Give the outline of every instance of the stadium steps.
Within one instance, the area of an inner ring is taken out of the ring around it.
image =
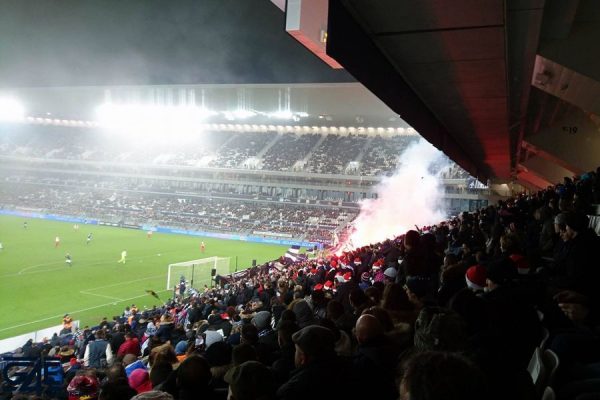
[[[347,163],[344,168],[344,173],[347,174],[356,175],[360,173],[362,160],[369,149],[373,140],[373,137],[369,137],[354,160]],[[357,166],[355,171],[351,166],[355,162]]]
[[[362,160],[367,152],[370,148],[374,138],[375,137],[369,136],[365,144],[362,148],[360,152],[354,161],[359,162],[359,163],[363,161]]]
[[[343,230],[344,228],[350,224],[352,220],[355,215],[348,213],[344,219],[340,222],[334,230],[335,232],[339,232]]]
[[[327,135],[322,135],[321,137],[310,150],[307,155],[302,161],[303,161],[304,165],[306,165],[308,161],[309,161],[313,154],[326,139],[327,137]]]
[[[264,148],[257,153],[256,157],[262,159],[265,154],[283,137],[283,134],[279,133],[278,133],[273,140],[268,143]]]
[[[239,137],[239,134],[234,134],[232,135],[220,145],[218,149],[216,149],[214,153],[218,155],[221,151],[229,145],[229,143],[233,141]]]

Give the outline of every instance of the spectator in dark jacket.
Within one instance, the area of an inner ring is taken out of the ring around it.
[[[356,338],[359,345],[356,354],[352,360],[352,370],[355,375],[354,379],[367,382],[373,382],[373,385],[357,385],[355,393],[357,398],[372,398],[395,400],[398,395],[394,382],[394,375],[399,351],[388,340],[384,334],[384,328],[376,317],[367,314],[361,316],[356,323]]]
[[[295,355],[295,364],[297,368],[292,374],[289,380],[280,387],[277,392],[277,397],[286,400],[298,399],[303,400],[309,398],[315,400],[319,399],[348,398],[352,390],[352,382],[348,382],[348,369],[336,355],[334,351],[334,336],[330,330],[321,326],[308,326],[295,333],[292,338],[296,348]]]
[[[156,332],[155,336],[163,342],[171,340],[171,334],[175,327],[173,319],[169,314],[166,314],[162,316],[161,315],[160,324]]]

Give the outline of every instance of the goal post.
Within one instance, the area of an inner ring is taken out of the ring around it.
[[[206,258],[170,264],[168,266],[167,284],[166,289],[171,290],[180,280],[183,276],[190,287],[196,287],[202,284],[209,284],[214,278],[213,274],[220,275],[228,275],[230,272],[230,257],[209,257]]]

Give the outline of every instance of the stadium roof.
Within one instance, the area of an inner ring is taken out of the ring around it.
[[[197,105],[221,113],[207,119],[206,123],[234,123],[318,126],[392,128],[404,128],[409,127],[399,116],[361,84],[356,82],[343,83],[295,84],[175,85],[131,86],[107,87],[25,88],[10,90],[11,94],[18,98],[24,103],[27,116],[73,120],[96,120],[96,109],[103,103],[128,104],[186,105],[191,102]],[[255,114],[245,118],[236,118],[235,110],[242,110]],[[225,112],[235,113],[230,117],[224,118]],[[302,118],[292,118],[292,114],[301,114]],[[289,116],[275,114],[289,111]]]
[[[232,84],[240,87],[207,88],[214,97],[258,101],[262,92],[271,97],[289,91],[293,103],[312,115],[338,115],[339,125],[359,120],[374,126],[387,126],[398,115],[473,175],[484,181],[488,177],[498,181],[515,179],[529,187],[542,187],[565,176],[595,168],[600,150],[599,135],[600,59],[593,50],[600,37],[600,2],[593,0],[455,0],[423,0],[418,2],[346,0],[288,0],[286,10],[282,0],[182,0],[174,3],[159,0],[101,1],[64,0],[60,2],[6,2],[0,15],[0,88],[37,87],[151,85],[197,85]],[[367,91],[348,96],[343,85],[331,97],[323,97],[331,87],[305,89],[294,84],[343,83],[354,82],[355,77],[394,111],[389,111]],[[374,121],[362,119],[361,113],[372,114]],[[78,103],[65,98],[61,106]],[[279,84],[284,86],[270,87],[261,84]]]
[[[596,0],[452,0],[424,0],[416,2],[389,0],[369,1],[342,0],[329,2],[327,53],[397,112],[421,134],[478,178],[515,179],[530,187],[543,187],[564,177],[595,168],[600,154],[600,137],[598,133],[600,105],[600,59],[594,49],[600,38],[600,3]]]

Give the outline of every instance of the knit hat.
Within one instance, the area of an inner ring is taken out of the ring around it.
[[[391,279],[395,279],[397,275],[397,271],[396,269],[392,267],[388,267],[384,272],[384,275],[389,278]]]
[[[467,286],[474,290],[483,290],[486,285],[486,268],[480,265],[475,265],[467,269],[465,276]]]
[[[205,353],[205,357],[211,366],[211,367],[224,366],[230,364],[232,359],[232,350],[231,345],[225,342],[217,342],[212,345],[207,349]]]
[[[180,340],[175,347],[175,351],[176,355],[181,355],[186,353],[188,346],[188,345],[187,341],[183,340]]]
[[[361,280],[364,282],[369,282],[370,280],[370,274],[367,272],[363,272],[361,275]]]
[[[567,217],[567,213],[563,212],[556,215],[554,219],[554,224],[558,225],[567,223],[566,222]]]
[[[257,313],[256,313],[253,319],[252,318],[252,323],[256,326],[258,330],[262,330],[268,327],[270,323],[271,317],[271,313],[268,311],[261,311]]]
[[[248,399],[269,398],[273,397],[275,392],[274,379],[270,369],[258,361],[247,361],[231,369],[225,374],[223,379],[228,383],[233,396],[237,399],[244,400]]]
[[[141,369],[134,369],[129,376],[128,380],[129,382],[129,386],[135,390],[138,394],[146,392],[152,390],[152,383],[151,383],[148,371]]]
[[[334,354],[334,347],[335,341],[333,333],[328,329],[324,327],[316,325],[312,325],[304,328],[293,334],[292,337],[293,342],[307,355],[314,358],[317,358]]]
[[[419,276],[409,276],[406,280],[406,286],[415,296],[419,298],[423,297],[427,294],[431,287],[431,279],[427,277]]]
[[[97,399],[98,393],[99,384],[96,378],[93,376],[78,375],[73,378],[70,382],[67,388],[68,395],[68,399],[71,400],[89,399],[90,400]]]

